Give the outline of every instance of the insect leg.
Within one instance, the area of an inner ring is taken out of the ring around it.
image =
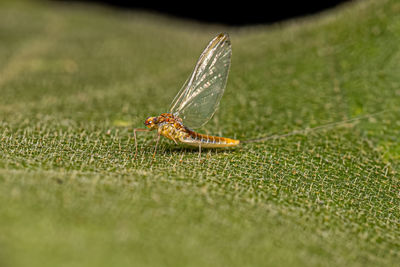
[[[199,153],[198,157],[199,159],[199,163],[201,160],[201,141],[199,144]]]
[[[178,144],[178,143],[175,138],[174,139],[171,135],[172,140],[174,141],[177,146]]]
[[[160,138],[161,135],[159,133],[158,135],[155,147],[154,149],[153,158],[154,159],[156,154],[157,148]]]
[[[134,132],[135,148],[135,154],[134,159],[136,159],[138,151],[137,140],[136,136],[136,132],[149,132],[150,130],[151,129],[146,129],[136,128],[135,130],[134,128]]]

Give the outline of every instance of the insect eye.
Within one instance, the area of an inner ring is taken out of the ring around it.
[[[145,122],[145,125],[148,126],[153,124],[157,124],[157,121],[155,117],[148,117]]]

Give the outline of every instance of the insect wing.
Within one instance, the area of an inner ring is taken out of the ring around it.
[[[184,124],[193,129],[198,128],[202,126],[209,121],[216,111],[225,88],[229,71],[231,59],[231,46],[229,37],[226,33],[222,33],[213,39],[202,53],[191,75],[173,101],[170,108],[170,113],[183,119]]]

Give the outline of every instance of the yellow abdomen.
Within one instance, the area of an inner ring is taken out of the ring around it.
[[[231,147],[239,145],[240,141],[238,140],[223,137],[213,136],[201,134],[194,132],[191,131],[187,136],[185,136],[179,140],[182,143],[192,146],[200,146],[206,148],[218,148]]]
[[[182,143],[191,146],[201,147],[208,148],[220,148],[237,146],[241,142],[238,140],[222,137],[208,135],[197,133],[187,128],[180,123],[175,120],[171,120],[161,124],[158,128],[158,133],[171,140],[177,143]]]

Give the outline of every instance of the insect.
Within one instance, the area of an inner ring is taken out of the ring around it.
[[[231,45],[229,36],[225,33],[221,33],[212,39],[199,58],[192,73],[172,102],[168,113],[162,113],[161,115],[147,118],[144,123],[147,129],[134,129],[135,149],[135,159],[138,152],[136,136],[136,132],[141,131],[149,131],[156,130],[158,134],[153,156],[154,158],[160,137],[163,136],[173,141],[177,144],[185,144],[190,146],[199,147],[199,156],[202,148],[221,148],[237,146],[241,141],[223,137],[207,135],[198,133],[193,130],[202,126],[208,122],[213,116],[217,109],[225,88],[228,76],[231,60]]]
[[[301,130],[297,130],[286,134],[268,136],[241,141],[229,138],[207,135],[198,133],[193,130],[202,126],[210,120],[216,111],[225,88],[228,76],[231,60],[231,45],[229,37],[227,33],[221,33],[212,40],[201,54],[192,73],[172,102],[168,112],[154,117],[148,117],[145,122],[146,129],[134,129],[135,149],[135,159],[138,152],[136,133],[140,131],[145,132],[156,130],[158,134],[153,156],[155,156],[160,137],[163,136],[173,141],[177,144],[181,143],[199,148],[199,156],[202,147],[209,148],[220,148],[233,147],[243,143],[256,143],[299,134],[306,134],[313,131],[331,128],[348,123],[370,118],[391,111],[385,110],[379,112],[311,128]]]

